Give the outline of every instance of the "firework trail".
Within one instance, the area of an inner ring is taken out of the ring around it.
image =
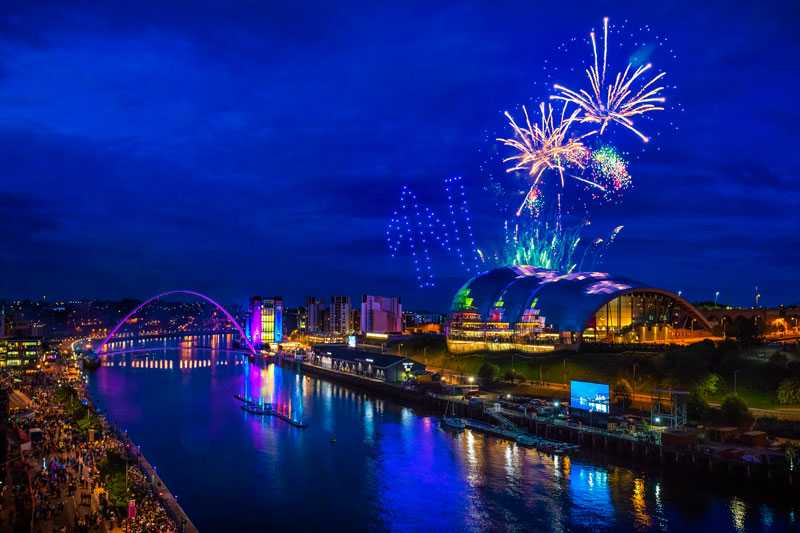
[[[642,85],[637,91],[634,87],[634,83],[653,67],[650,63],[637,67],[631,73],[633,66],[630,62],[623,72],[616,74],[613,83],[606,83],[608,37],[608,16],[603,19],[604,24],[602,68],[600,68],[595,33],[590,33],[594,57],[594,65],[585,70],[591,86],[591,93],[584,89],[576,91],[557,84],[553,87],[560,93],[549,98],[575,104],[582,110],[581,122],[600,124],[599,134],[603,134],[609,123],[614,122],[620,124],[634,133],[645,142],[649,141],[648,137],[634,127],[632,117],[650,112],[665,109],[659,105],[666,101],[660,94],[664,87],[653,85],[665,76],[666,72],[661,72]]]
[[[525,171],[532,179],[529,191],[516,213],[518,217],[530,199],[535,199],[538,195],[538,189],[542,176],[546,170],[558,170],[561,186],[565,185],[565,171],[569,165],[584,170],[590,155],[590,151],[581,140],[596,133],[596,129],[577,137],[567,137],[569,127],[580,113],[580,108],[566,116],[568,103],[564,104],[558,124],[553,115],[553,106],[540,103],[540,123],[532,123],[526,108],[522,107],[525,123],[521,128],[507,111],[505,114],[515,134],[515,138],[500,138],[496,140],[518,151],[514,155],[504,158],[503,163],[513,163],[505,172]],[[568,176],[580,181],[594,185],[588,180],[574,176]]]

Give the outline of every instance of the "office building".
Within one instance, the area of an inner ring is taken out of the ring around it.
[[[399,297],[387,297],[368,295],[363,295],[361,305],[360,328],[362,333],[398,333],[402,332],[402,307]]]
[[[321,333],[326,329],[323,315],[323,311],[324,307],[321,303],[319,297],[306,297],[306,326],[304,330],[306,333],[313,334]]]
[[[12,337],[0,339],[0,367],[6,367],[35,366],[42,357],[44,352],[44,344],[42,338],[26,337]]]
[[[349,296],[333,296],[331,300],[329,333],[333,335],[347,335],[352,333],[353,329],[351,321],[351,300]]]

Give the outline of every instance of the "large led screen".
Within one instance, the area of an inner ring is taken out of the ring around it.
[[[609,385],[596,383],[577,381],[570,381],[570,408],[585,411],[599,413],[608,414],[610,401]]]

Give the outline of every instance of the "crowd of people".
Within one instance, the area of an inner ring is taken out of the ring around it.
[[[77,375],[68,373],[64,367],[54,366],[46,371],[31,373],[0,373],[0,387],[11,394],[12,404],[9,414],[9,450],[20,450],[16,459],[27,472],[32,532],[77,531],[86,533],[121,531],[146,532],[165,532],[178,530],[161,499],[154,480],[147,473],[134,447],[122,436],[115,433],[107,421],[96,413],[88,400],[83,383]]]

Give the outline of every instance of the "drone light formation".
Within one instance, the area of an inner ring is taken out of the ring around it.
[[[387,245],[392,258],[407,255],[411,260],[417,284],[420,288],[436,287],[434,271],[434,251],[438,248],[447,256],[457,259],[464,270],[471,274],[476,271],[479,257],[473,235],[471,214],[461,176],[443,180],[443,191],[447,198],[448,207],[446,213],[440,215],[421,203],[414,192],[406,185],[401,186],[400,205],[391,218],[385,232]]]
[[[635,127],[631,117],[663,109],[664,97],[660,95],[664,88],[655,84],[667,74],[661,72],[647,81],[636,91],[635,82],[644,76],[653,66],[649,63],[635,67],[630,62],[623,72],[618,72],[611,83],[606,84],[608,41],[608,16],[603,19],[604,25],[602,67],[598,55],[595,33],[590,33],[594,57],[594,65],[585,70],[591,86],[591,93],[584,89],[576,91],[559,84],[553,86],[559,94],[550,96],[551,99],[574,103],[582,112],[580,122],[599,124],[599,132],[602,136],[611,121],[619,124],[636,134],[642,141],[648,142],[650,138]]]

